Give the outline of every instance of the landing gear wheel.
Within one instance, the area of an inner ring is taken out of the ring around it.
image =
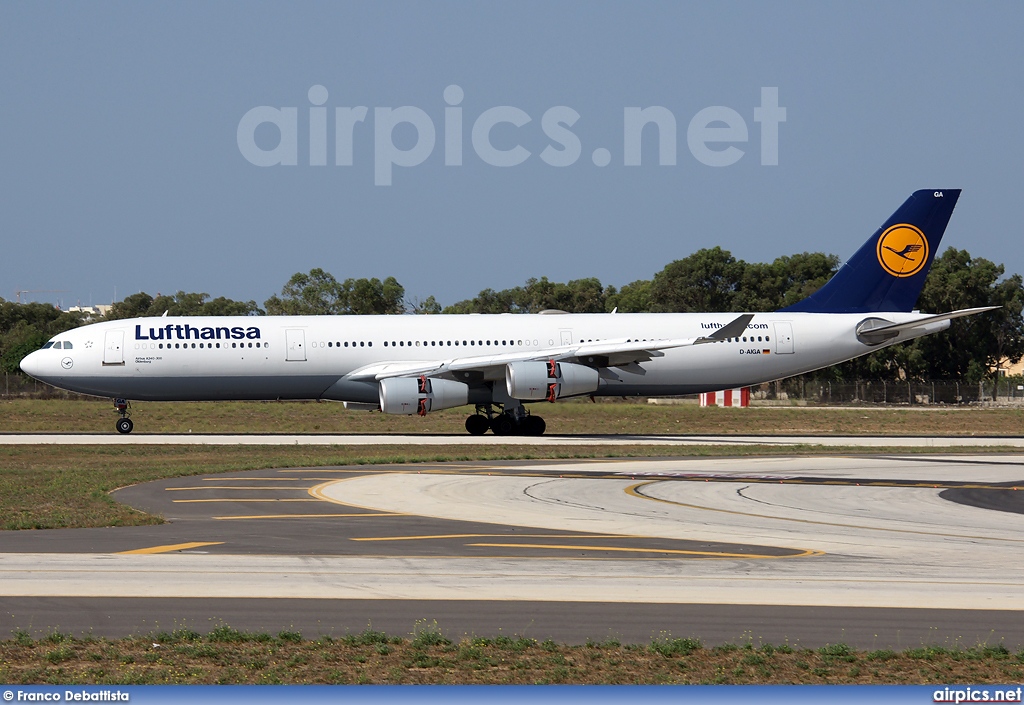
[[[504,436],[513,435],[517,429],[515,421],[508,415],[503,413],[496,416],[491,420],[490,425],[491,429],[495,435]]]
[[[118,432],[124,434],[128,434],[132,432],[133,428],[133,423],[130,419],[126,418],[120,418],[116,424],[116,428]]]
[[[546,423],[541,417],[531,415],[522,420],[521,430],[524,435],[539,436],[543,434],[546,428]]]
[[[483,435],[490,427],[490,422],[487,417],[480,414],[475,414],[467,417],[465,424],[465,427],[468,433],[472,435]]]

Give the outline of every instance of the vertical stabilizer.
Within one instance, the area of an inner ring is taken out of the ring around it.
[[[961,191],[957,189],[917,190],[840,269],[821,289],[805,299],[783,310],[795,312],[840,313],[888,312],[909,312],[913,309],[923,288],[925,279]]]

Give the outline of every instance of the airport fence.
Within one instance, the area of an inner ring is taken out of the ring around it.
[[[62,390],[34,379],[22,374],[5,372],[0,387],[0,398],[7,399],[25,398],[44,399],[91,399],[95,398]]]
[[[935,404],[954,405],[987,403],[1024,404],[1024,379],[1015,377],[971,383],[955,380],[909,381],[846,381],[842,382],[809,380],[797,377],[756,386],[751,389],[751,400],[782,403],[798,403],[818,405],[924,405]]]

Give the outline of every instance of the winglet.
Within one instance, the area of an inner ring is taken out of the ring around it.
[[[961,193],[959,189],[917,190],[839,270],[821,289],[800,302],[782,310],[789,312],[841,313],[894,312],[911,312],[914,308],[950,217]]]
[[[712,334],[695,340],[693,344],[699,344],[713,342],[730,338],[737,337],[743,334],[751,320],[754,318],[754,314],[742,314],[732,321]]]

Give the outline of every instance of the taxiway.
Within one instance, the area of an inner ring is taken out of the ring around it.
[[[144,631],[219,618],[239,628],[296,627],[330,634],[405,620],[406,633],[416,619],[436,619],[445,628],[480,634],[494,629],[571,641],[615,636],[643,641],[661,632],[721,641],[751,637],[813,644],[839,640],[875,648],[999,638],[1015,646],[1024,642],[1024,569],[1017,558],[1024,543],[1024,455],[943,456],[937,455],[498,462],[371,467],[291,468],[167,480],[119,490],[116,499],[169,518],[163,526],[6,533],[0,560],[0,628]]]

